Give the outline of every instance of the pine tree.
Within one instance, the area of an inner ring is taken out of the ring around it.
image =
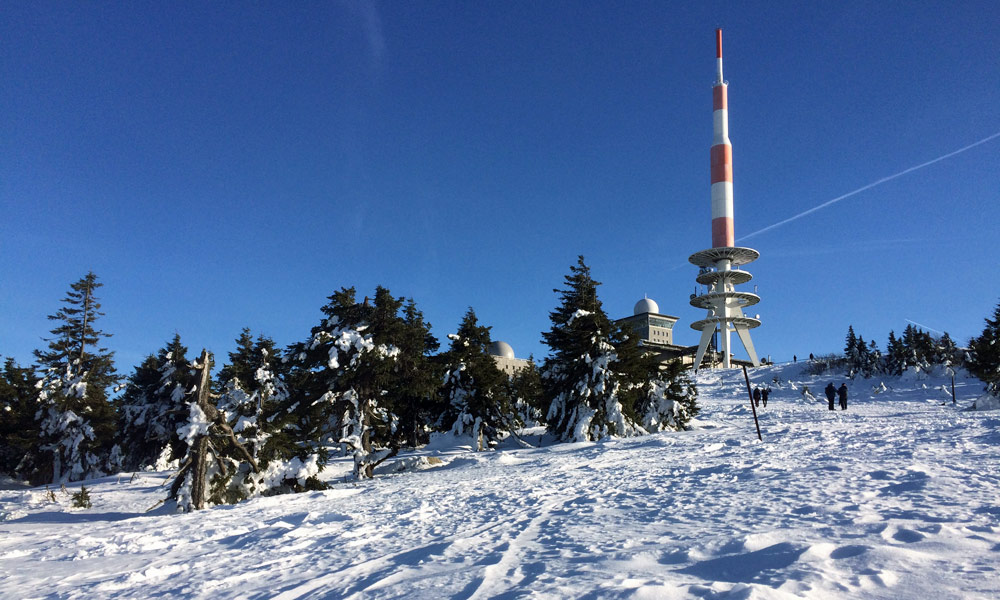
[[[697,402],[697,391],[693,382],[688,378],[686,370],[679,360],[670,360],[649,379],[639,406],[640,423],[647,432],[684,430],[688,428],[690,422],[700,411]]]
[[[218,403],[219,408],[236,434],[237,438],[257,460],[266,465],[268,461],[262,457],[262,448],[279,429],[278,415],[281,407],[287,400],[289,395],[285,382],[286,363],[281,360],[271,339],[260,335],[255,342],[248,328],[244,328],[237,340],[237,350],[229,355],[229,363],[223,367],[218,376],[222,390]],[[276,455],[283,455],[284,451],[278,450]]]
[[[510,394],[518,419],[526,426],[535,426],[543,424],[547,407],[544,400],[544,393],[540,371],[532,356],[528,356],[528,365],[515,373],[509,378]]]
[[[320,324],[312,328],[309,339],[289,347],[287,355],[290,366],[290,397],[284,409],[284,418],[296,424],[297,430],[293,438],[295,456],[303,460],[315,460],[318,465],[325,466],[329,459],[327,448],[339,443],[342,438],[342,421],[345,415],[344,405],[348,398],[350,388],[345,388],[345,378],[348,371],[357,365],[360,354],[375,349],[370,335],[365,334],[359,307],[355,300],[355,288],[344,288],[329,297],[329,303],[321,309],[325,317]]]
[[[0,373],[0,473],[14,475],[20,463],[38,439],[38,425],[35,419],[37,391],[35,385],[37,380],[32,369],[18,366],[12,358],[7,358]]]
[[[398,452],[399,417],[390,410],[393,399],[388,397],[399,384],[396,377],[400,348],[394,343],[407,329],[399,314],[403,300],[395,298],[384,287],[376,289],[375,304],[355,302],[355,288],[344,288],[330,297],[330,303],[322,309],[326,317],[320,325],[313,328],[310,339],[289,349],[294,368],[292,405],[302,433],[299,446],[307,452],[318,455],[319,464],[325,464],[325,446],[339,443],[355,457],[355,477],[372,477],[375,465]]]
[[[462,321],[456,334],[451,335],[452,342],[448,352],[444,358],[447,370],[441,394],[448,403],[444,416],[443,425],[457,435],[466,435],[472,437],[478,450],[485,450],[519,425],[510,396],[507,377],[497,366],[489,351],[490,343],[490,327],[479,325],[474,310],[469,308]]]
[[[846,357],[850,364],[857,357],[858,349],[858,339],[853,329],[853,325],[849,325],[849,329],[846,338],[846,343],[844,351]]]
[[[149,355],[129,378],[119,404],[119,420],[120,442],[124,456],[124,466],[128,471],[150,467],[162,470],[170,467],[183,457],[188,448],[176,431],[188,420],[189,411],[186,395],[193,382],[190,365],[186,356],[187,348],[183,345],[179,334],[175,334],[171,341],[157,352],[156,356]]]
[[[439,347],[439,341],[430,333],[431,326],[424,319],[413,300],[409,298],[404,305],[401,323],[392,328],[392,335],[383,337],[379,332],[375,333],[377,341],[398,348],[388,399],[390,410],[398,417],[399,425],[388,442],[392,446],[408,445],[412,447],[428,442],[432,425],[439,420],[444,408],[437,393],[443,372],[433,358],[433,354]]]
[[[40,437],[26,455],[25,469],[30,464],[30,472],[25,473],[33,483],[74,481],[82,478],[98,476],[119,466],[111,461],[116,431],[116,419],[112,404],[108,400],[108,389],[118,380],[113,363],[113,353],[99,345],[102,339],[111,336],[95,328],[96,321],[103,315],[96,292],[103,284],[97,283],[97,276],[91,272],[73,284],[63,301],[64,306],[48,319],[60,322],[52,331],[47,350],[36,350],[35,355],[43,374],[39,389],[37,419]]]
[[[861,356],[864,346],[859,343],[859,339],[853,330],[853,326],[849,326],[844,352],[845,358],[845,362],[847,369],[847,376],[853,378],[860,368]]]
[[[620,389],[619,398],[624,413],[648,432],[683,430],[699,411],[697,404],[697,390],[688,377],[682,364],[677,360],[662,362],[656,353],[647,351],[632,330],[626,327],[613,328],[612,343],[616,350],[617,358],[613,367],[618,376]]]
[[[969,341],[970,353],[966,366],[970,373],[987,384],[987,391],[996,396],[1000,396],[1000,304],[998,304],[991,319],[987,318],[985,327],[981,335]]]
[[[874,340],[872,340],[866,352],[865,364],[863,366],[864,377],[870,377],[881,370],[883,361],[881,352]]]
[[[889,334],[885,361],[887,374],[899,376],[905,370],[907,362],[906,349],[902,341],[896,337],[892,330]]]
[[[963,365],[962,354],[955,343],[947,332],[944,332],[942,336],[937,341],[935,347],[935,354],[937,358],[937,362],[942,365],[947,369],[952,370]]]
[[[581,255],[565,279],[566,289],[553,291],[560,294],[561,304],[550,315],[551,329],[543,334],[543,340],[551,349],[542,371],[543,386],[549,405],[546,419],[549,430],[564,441],[580,441],[595,440],[610,436],[626,436],[643,432],[633,419],[625,414],[619,398],[619,383],[612,365],[619,359],[611,342],[612,326],[597,296],[598,282],[591,277],[590,270]]]

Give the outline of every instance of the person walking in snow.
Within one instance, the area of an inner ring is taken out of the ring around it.
[[[753,391],[752,396],[755,406],[759,407],[761,400],[761,391],[759,387],[755,387]]]
[[[834,406],[834,402],[837,390],[831,381],[825,389],[825,393],[827,397],[828,401],[828,407],[830,411],[835,410]]]
[[[769,386],[764,388],[761,392],[761,396],[763,407],[767,406],[768,397],[771,391],[771,389]]]
[[[848,389],[846,383],[842,383],[842,384],[838,390],[839,399],[841,410],[847,410],[847,403]]]

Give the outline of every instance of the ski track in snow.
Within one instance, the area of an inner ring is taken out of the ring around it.
[[[0,491],[0,598],[93,598],[118,597],[322,599],[716,598],[995,598],[1000,596],[1000,507],[998,501],[1000,413],[958,411],[939,388],[944,378],[886,380],[893,390],[875,394],[879,379],[849,381],[852,398],[848,411],[827,412],[825,402],[806,402],[800,390],[806,384],[818,397],[829,378],[803,375],[801,364],[755,369],[754,382],[773,386],[772,401],[759,411],[765,443],[757,442],[741,371],[702,373],[698,379],[702,412],[697,430],[620,440],[481,453],[426,450],[447,461],[441,468],[383,476],[361,483],[338,483],[328,491],[264,498],[189,514],[144,513],[166,494],[166,473],[127,474],[86,482],[94,507],[75,511],[67,494],[56,490],[57,505],[47,500],[44,488]],[[980,392],[978,380],[959,380],[959,395],[968,399]]]

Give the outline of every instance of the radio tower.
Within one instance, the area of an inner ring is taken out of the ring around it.
[[[690,255],[689,262],[701,268],[695,281],[708,289],[707,293],[691,298],[690,305],[708,310],[706,318],[692,323],[691,327],[702,332],[694,364],[695,369],[699,368],[713,335],[718,331],[724,367],[731,368],[731,332],[736,331],[754,366],[760,365],[748,330],[760,326],[760,320],[743,315],[743,309],[758,303],[760,299],[756,294],[736,291],[734,287],[752,280],[752,274],[738,268],[759,258],[759,252],[751,248],[735,247],[733,205],[732,148],[728,133],[727,84],[723,78],[722,59],[722,29],[716,29],[717,55],[717,78],[713,88],[713,141],[711,149],[711,180],[712,248]]]

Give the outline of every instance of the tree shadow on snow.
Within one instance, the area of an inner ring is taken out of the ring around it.
[[[54,511],[31,514],[17,519],[12,519],[7,523],[28,523],[75,524],[93,522],[112,522],[121,521],[137,517],[146,516],[142,513],[109,512],[99,513],[84,511],[75,512]]]

